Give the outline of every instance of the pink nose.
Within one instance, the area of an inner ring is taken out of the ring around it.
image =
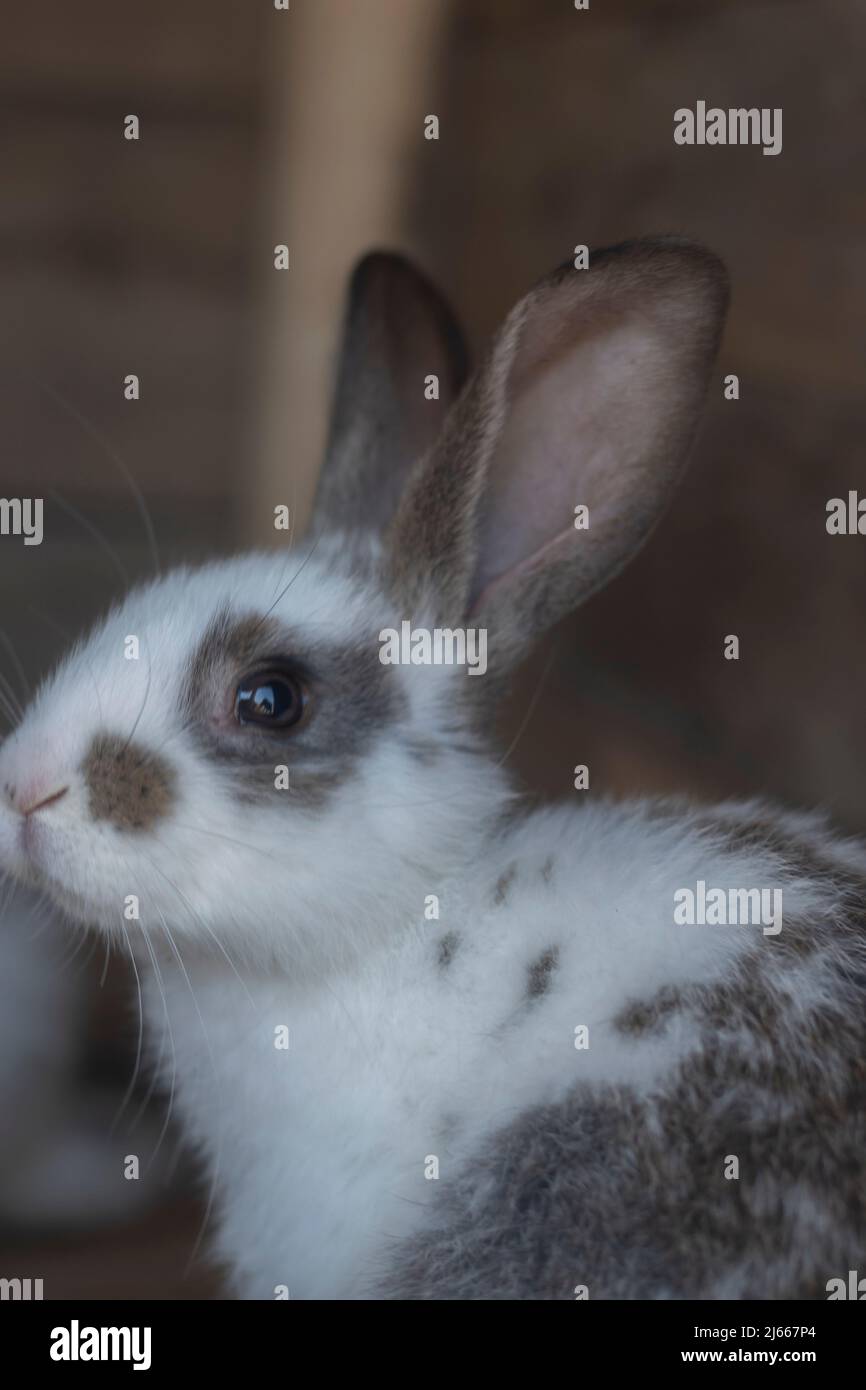
[[[68,785],[25,808],[22,808],[22,814],[27,817],[39,810],[44,809],[60,800],[69,790]]]

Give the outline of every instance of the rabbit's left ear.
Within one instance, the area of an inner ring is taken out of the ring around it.
[[[313,516],[313,530],[341,527],[351,531],[366,528],[381,530],[390,521],[412,466],[428,450],[440,432],[447,413],[464,383],[468,364],[462,334],[446,302],[427,277],[401,255],[373,251],[358,263],[350,282],[326,454],[319,481]]]
[[[648,535],[668,501],[692,443],[721,331],[727,300],[727,278],[721,262],[704,248],[676,239],[646,239],[593,254],[588,270],[566,265],[538,284],[510,313],[485,362],[452,411],[438,444],[413,474],[388,538],[394,592],[408,615],[434,614],[451,624],[469,622],[490,629],[490,662],[507,669],[548,626],[618,572]]]

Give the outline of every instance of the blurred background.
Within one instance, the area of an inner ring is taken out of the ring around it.
[[[569,0],[293,0],[287,12],[267,0],[48,0],[7,6],[0,60],[3,192],[0,214],[0,496],[45,497],[45,544],[0,537],[0,668],[21,699],[66,643],[151,563],[142,497],[165,563],[273,541],[273,506],[286,502],[303,526],[318,469],[344,281],[355,258],[375,244],[413,254],[452,296],[477,347],[529,284],[584,242],[593,248],[646,232],[680,232],[706,242],[727,261],[735,288],[731,316],[692,469],[673,507],[631,569],[554,633],[518,679],[502,721],[513,764],[531,785],[550,796],[571,795],[573,765],[589,764],[592,795],[685,790],[701,796],[756,794],[830,810],[843,829],[866,834],[865,538],[826,535],[826,500],[866,489],[864,338],[866,287],[866,8],[854,0],[595,0],[582,12]],[[0,1276],[43,1277],[46,1297],[221,1298],[220,1272],[192,1255],[203,1216],[200,1188],[173,1135],[128,1204],[18,1204],[14,1163],[37,1164],[48,1130],[37,1126],[24,1151],[8,1099],[0,1113]],[[79,1130],[97,1094],[119,1101],[135,1063],[137,1018],[126,966],[89,942],[51,978],[67,999],[41,1043],[55,1061],[34,1066],[28,1094],[51,1072]],[[709,105],[783,108],[784,146],[777,158],[752,147],[676,147],[673,111],[702,99]],[[132,1099],[146,1136],[121,1141],[145,1153],[162,1115],[144,1076]],[[23,965],[0,947],[4,997],[32,987]],[[723,660],[725,635],[740,636],[740,661]],[[740,400],[723,399],[725,374],[739,375]],[[274,245],[290,247],[290,270],[274,270]],[[140,400],[124,399],[124,378],[140,377]],[[124,139],[126,116],[139,117],[140,139]],[[428,115],[439,116],[439,140],[423,138]]]

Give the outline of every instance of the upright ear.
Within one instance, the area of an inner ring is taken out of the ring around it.
[[[315,531],[331,527],[383,529],[392,516],[411,468],[434,442],[468,372],[463,336],[448,306],[429,280],[401,256],[375,251],[360,261],[351,277],[325,461],[320,476],[313,517]]]
[[[538,284],[510,313],[486,360],[449,417],[436,449],[415,469],[388,538],[394,590],[406,613],[435,612],[445,621],[487,627],[490,665],[510,666],[549,625],[617,573],[649,534],[673,491],[695,433],[724,318],[728,294],[725,268],[713,254],[691,243],[674,238],[637,240],[593,254],[586,271],[565,265]]]

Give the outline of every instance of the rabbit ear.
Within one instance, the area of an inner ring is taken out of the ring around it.
[[[447,412],[465,381],[467,369],[463,337],[450,309],[429,280],[401,256],[375,251],[360,261],[351,277],[326,456],[320,477],[313,518],[314,529],[333,527],[382,529],[391,518],[412,466],[439,435]]]
[[[389,543],[395,590],[409,613],[431,610],[450,622],[467,620],[489,629],[490,659],[512,663],[545,628],[617,573],[641,544],[661,514],[679,476],[695,432],[726,309],[728,279],[720,261],[701,247],[676,239],[646,239],[593,254],[588,271],[565,265],[542,281],[512,310],[479,373],[450,415],[438,445],[415,472],[394,521]]]

